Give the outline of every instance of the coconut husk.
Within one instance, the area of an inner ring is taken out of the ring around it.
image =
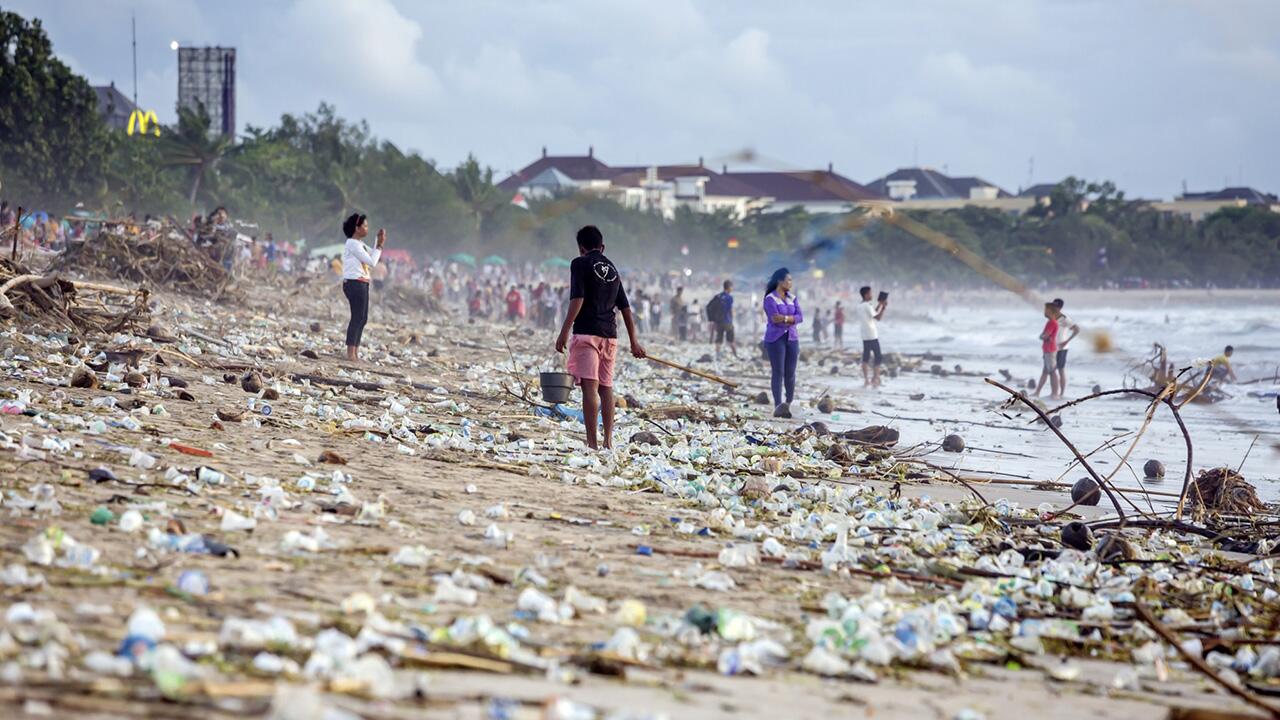
[[[1187,494],[1188,499],[1193,507],[1200,507],[1212,512],[1232,514],[1249,514],[1263,509],[1264,505],[1257,495],[1255,487],[1232,469],[1223,467],[1201,471],[1193,482]]]

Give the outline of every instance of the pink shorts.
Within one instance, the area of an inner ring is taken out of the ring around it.
[[[567,372],[574,376],[580,386],[584,380],[596,380],[603,387],[612,387],[614,368],[617,350],[617,339],[589,335],[573,335],[570,340],[568,352]]]

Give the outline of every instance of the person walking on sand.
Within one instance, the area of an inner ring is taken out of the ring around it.
[[[565,319],[555,344],[556,351],[562,353],[568,349],[567,370],[582,388],[587,447],[598,450],[597,413],[603,417],[603,448],[611,448],[614,417],[613,375],[617,349],[616,311],[620,310],[628,334],[632,356],[642,359],[647,355],[640,343],[630,305],[616,266],[604,255],[603,235],[597,227],[588,224],[579,230],[576,237],[580,255],[570,265],[570,300]]]
[[[765,331],[763,341],[771,366],[771,389],[775,406],[774,417],[791,418],[790,405],[794,399],[797,365],[799,354],[799,334],[796,326],[803,322],[803,314],[797,297],[791,293],[793,281],[788,269],[784,267],[775,271],[768,282],[763,303],[763,310],[768,321]]]
[[[673,335],[681,341],[687,341],[688,333],[688,313],[689,311],[683,293],[684,287],[677,287],[675,295],[670,302],[670,306],[672,317],[672,327]]]
[[[887,293],[882,293],[879,300],[872,300],[872,287],[864,286],[859,289],[861,301],[856,310],[855,314],[858,319],[863,347],[862,362],[862,370],[864,378],[864,387],[880,386],[881,382],[880,370],[882,363],[882,354],[878,334],[878,321],[883,317],[887,304]]]
[[[506,316],[509,323],[515,324],[520,320],[524,313],[524,305],[522,296],[517,286],[512,284],[505,298],[506,308]]]
[[[1055,298],[1052,302],[1057,309],[1059,330],[1057,341],[1057,348],[1055,361],[1058,384],[1058,397],[1064,397],[1067,383],[1066,368],[1068,351],[1067,347],[1070,341],[1079,334],[1078,325],[1062,312],[1065,302],[1062,298]]]
[[[736,350],[734,324],[733,295],[732,296],[733,284],[732,280],[724,280],[723,285],[723,290],[708,302],[706,312],[712,328],[715,355],[718,359],[721,354],[721,344],[727,342],[731,354],[736,358]]]
[[[1046,302],[1044,306],[1044,315],[1046,323],[1040,335],[1043,367],[1041,376],[1035,390],[1034,395],[1039,398],[1047,379],[1051,386],[1051,399],[1059,398],[1059,387],[1058,376],[1056,372],[1057,340],[1059,329],[1057,307],[1051,302]]]
[[[350,318],[346,333],[346,348],[348,361],[357,361],[359,348],[369,312],[369,290],[371,279],[371,269],[378,264],[386,239],[386,230],[380,228],[377,234],[376,247],[371,251],[362,239],[368,235],[368,217],[357,212],[350,215],[342,224],[346,238],[341,262],[344,294],[350,306]]]
[[[846,318],[844,308],[841,301],[837,301],[833,311],[833,339],[835,347],[839,349],[843,349],[843,330]]]

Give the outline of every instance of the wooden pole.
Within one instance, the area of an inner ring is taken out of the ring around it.
[[[689,373],[696,376],[734,388],[738,388],[738,383],[733,382],[708,373],[707,373],[663,359],[648,355],[646,359],[662,365]]]
[[[20,206],[18,206],[14,227],[14,235],[11,253],[11,261],[16,263],[16,259],[18,244],[19,231],[24,209]]]

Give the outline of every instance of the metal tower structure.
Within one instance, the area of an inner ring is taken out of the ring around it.
[[[211,47],[180,47],[178,51],[178,107],[195,110],[202,104],[211,119],[210,133],[233,137],[236,132],[235,109],[235,66],[236,52],[235,48]]]

